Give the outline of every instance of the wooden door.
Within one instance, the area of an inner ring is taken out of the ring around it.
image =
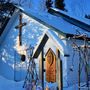
[[[56,82],[56,56],[52,50],[51,48],[47,51],[46,56],[46,81],[49,82],[54,82],[52,83]]]

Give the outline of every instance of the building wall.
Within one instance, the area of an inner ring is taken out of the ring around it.
[[[10,21],[6,27],[5,30],[0,38],[0,68],[1,66],[0,71],[0,75],[4,76],[5,77],[10,79],[14,79],[14,69],[13,71],[14,64],[13,66],[14,60],[14,51],[13,46],[14,42],[12,41],[15,39],[16,33],[15,36],[11,35],[13,34],[12,30],[10,34],[11,26],[14,28],[13,24],[14,25],[16,23],[17,17],[19,13],[18,11],[17,13],[13,15],[13,16],[10,20]],[[17,32],[13,32],[15,33]],[[13,22],[14,21],[16,22]]]
[[[24,53],[20,51],[22,51],[26,48],[30,46],[30,45],[35,46],[40,38],[40,37],[43,33],[46,29],[47,31],[47,27],[44,26],[33,19],[29,17],[24,14],[23,15],[23,20],[21,21],[26,22],[28,22],[26,27],[23,27],[22,34],[22,47],[20,47],[18,43],[19,43],[18,38],[18,31],[20,30],[15,29],[15,25],[16,27],[19,23],[19,18],[17,15],[16,20],[15,22],[13,19],[12,25],[10,24],[6,30],[7,31],[8,31],[7,35],[3,38],[5,39],[2,38],[2,42],[3,41],[0,45],[0,75],[4,76],[5,78],[14,80],[14,66],[15,60],[16,58],[19,62],[20,61],[19,65],[21,66],[19,69],[22,69],[22,65],[21,61],[20,60],[20,53]],[[23,70],[21,70],[21,73],[20,72],[20,71],[18,71],[16,76],[17,78],[18,80],[20,76],[21,79],[24,79],[25,78],[25,74],[23,72]],[[23,73],[23,75],[21,74],[22,73]],[[16,57],[15,55],[16,53]],[[21,78],[22,77],[24,78]]]
[[[71,40],[67,40],[67,43],[69,54],[70,55],[67,60],[67,71],[68,77],[67,75],[68,79],[67,81],[68,85],[68,86],[73,84],[78,83],[78,72],[79,68],[78,70],[79,64],[79,58],[81,61],[79,53],[76,49],[75,52],[72,47],[72,41]],[[84,64],[83,66],[81,76],[81,82],[85,82],[86,81],[86,77],[84,68]],[[80,40],[76,40],[75,44],[76,42],[78,46],[81,45],[83,45],[84,42]],[[82,55],[82,57],[83,57],[83,56]]]

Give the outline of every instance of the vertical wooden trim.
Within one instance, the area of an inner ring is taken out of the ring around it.
[[[60,52],[57,48],[56,50],[56,54],[57,58],[60,58]]]
[[[43,49],[40,53],[39,66],[39,77],[41,81],[42,87],[43,90],[44,90],[44,56]]]
[[[41,81],[42,79],[42,54],[40,52],[39,64],[39,77]]]
[[[57,48],[56,51],[57,62],[56,60],[57,64],[57,75],[56,79],[57,77],[58,86],[58,90],[63,90],[63,78],[62,65],[62,61],[60,59],[60,52]]]
[[[79,61],[79,65],[78,76],[78,90],[80,90],[80,63]]]
[[[44,90],[44,70],[43,72],[44,68],[44,53],[42,49],[41,53],[42,61],[42,89]]]
[[[62,64],[62,60],[60,60],[61,69],[60,67],[61,75],[61,90],[63,90],[63,75]]]

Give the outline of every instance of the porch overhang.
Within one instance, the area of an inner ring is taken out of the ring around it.
[[[41,41],[34,51],[33,58],[37,58],[42,50],[43,50],[43,48],[48,40],[50,38],[45,34]]]

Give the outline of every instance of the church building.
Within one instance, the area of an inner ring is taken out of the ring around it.
[[[31,70],[28,66],[30,61],[28,60],[35,60],[37,72],[38,78],[41,82],[42,89],[45,90],[46,86],[51,90],[50,88],[53,88],[53,90],[63,90],[63,88],[66,88],[76,84],[78,85],[78,88],[82,88],[81,84],[79,83],[83,83],[86,82],[85,87],[86,85],[86,88],[90,86],[89,84],[90,80],[90,29],[90,23],[87,22],[74,16],[69,14],[68,11],[65,6],[67,4],[62,0],[37,0],[39,2],[36,2],[36,0],[32,0],[31,1],[29,7],[31,8],[30,10],[21,8],[21,6],[16,5],[12,5],[8,8],[7,12],[9,12],[9,15],[5,14],[6,16],[2,17],[2,22],[0,22],[0,68],[0,75],[2,75],[7,78],[11,80],[19,81],[24,80],[28,70],[29,74]],[[32,48],[28,48],[32,42],[33,47],[34,46],[32,54],[28,51]],[[3,22],[3,21],[5,20],[5,26]],[[58,4],[60,1],[60,5]],[[40,2],[40,4],[37,3]],[[32,55],[32,57],[29,56]],[[3,12],[2,13],[4,16]],[[5,74],[8,73],[7,75]]]

